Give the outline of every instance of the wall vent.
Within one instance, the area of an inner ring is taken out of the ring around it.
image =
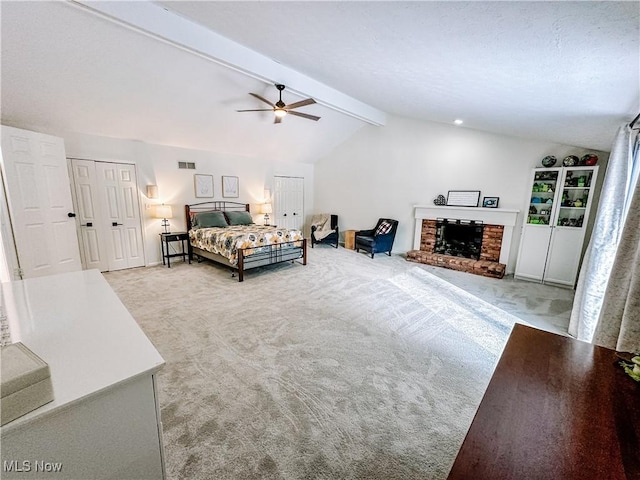
[[[179,161],[178,164],[178,168],[181,169],[191,169],[195,170],[196,168],[196,166],[194,162],[189,162]]]

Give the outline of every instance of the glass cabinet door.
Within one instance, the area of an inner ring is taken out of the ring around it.
[[[527,221],[528,224],[549,225],[556,206],[554,200],[558,187],[558,182],[560,175],[560,169],[541,169],[535,171],[533,182],[531,189],[531,196]]]
[[[584,169],[576,168],[574,169],[566,169],[563,176],[563,184],[561,188],[560,204],[556,226],[566,227],[581,228],[585,221],[586,211],[590,197],[594,171],[591,169]]]

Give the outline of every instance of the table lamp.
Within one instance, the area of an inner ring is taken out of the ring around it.
[[[162,225],[166,231],[163,233],[167,234],[170,233],[168,229],[169,225],[168,219],[172,218],[172,211],[171,206],[162,204],[160,205],[156,205],[154,212],[154,217],[162,219]]]
[[[261,205],[261,212],[264,213],[264,225],[267,226],[269,225],[269,214],[272,213],[272,207],[270,203],[266,203]]]

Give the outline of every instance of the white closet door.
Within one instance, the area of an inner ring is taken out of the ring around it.
[[[298,177],[284,177],[276,176],[274,179],[274,193],[273,193],[275,217],[275,224],[279,227],[302,230],[304,222],[304,178]]]
[[[144,258],[142,242],[142,236],[135,170],[133,165],[100,162],[96,162],[97,186],[101,193],[100,198],[108,248],[107,255],[109,271],[135,267],[144,265]]]
[[[2,161],[4,182],[18,258],[23,278],[27,278],[81,270],[80,255],[74,215],[69,177],[63,139],[33,132],[2,126]]]
[[[95,161],[74,159],[71,162],[75,191],[77,211],[81,239],[83,267],[87,269],[98,269],[102,271],[108,271],[107,243],[105,233],[106,224],[102,219],[102,210],[99,200],[95,165]]]

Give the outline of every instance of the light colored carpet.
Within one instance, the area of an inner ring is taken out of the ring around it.
[[[375,259],[340,248],[321,247],[309,251],[309,265],[285,264],[248,272],[242,284],[231,278],[227,269],[208,263],[132,269],[104,275],[168,363],[158,376],[168,475],[173,479],[437,479],[446,478],[516,318],[399,257],[379,255]]]

